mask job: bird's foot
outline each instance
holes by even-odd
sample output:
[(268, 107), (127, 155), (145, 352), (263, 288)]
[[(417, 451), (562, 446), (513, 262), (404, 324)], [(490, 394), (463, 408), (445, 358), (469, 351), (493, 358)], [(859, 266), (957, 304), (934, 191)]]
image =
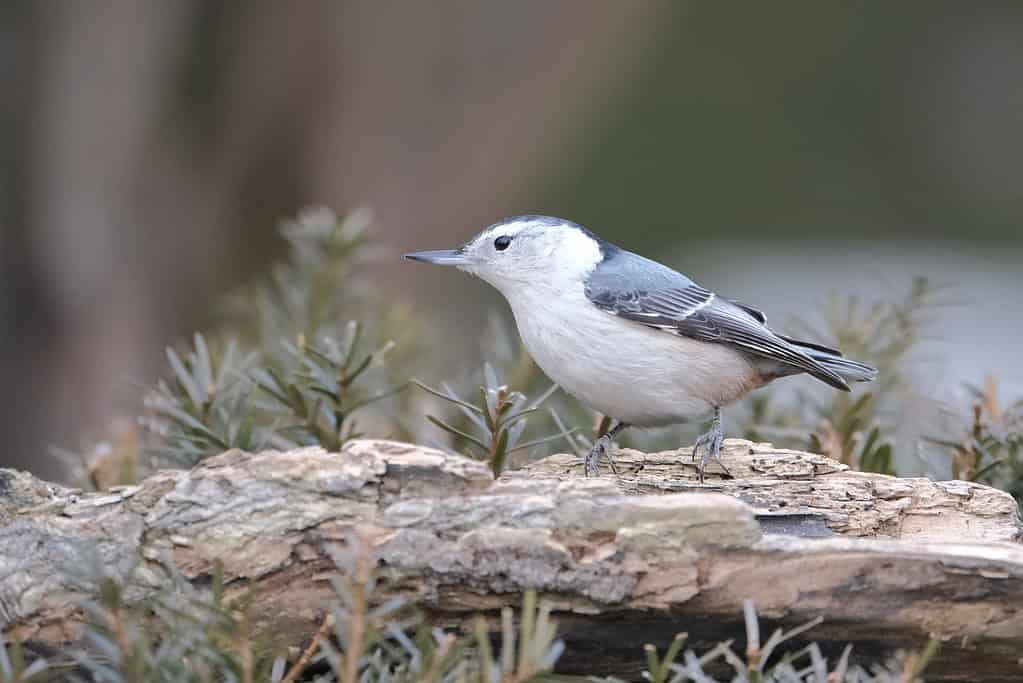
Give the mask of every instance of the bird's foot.
[(704, 473), (708, 462), (711, 458), (718, 464), (727, 476), (731, 476), (721, 460), (720, 453), (724, 438), (724, 433), (720, 423), (720, 419), (715, 418), (709, 431), (699, 437), (693, 447), (692, 456), (692, 461), (695, 462), (699, 449), (704, 446), (704, 453), (700, 461), (698, 472), (699, 483), (704, 483)]
[(586, 477), (591, 477), (600, 476), (598, 463), (601, 452), (605, 456), (613, 473), (617, 476), (618, 472), (612, 453), (613, 448), (612, 437), (609, 433), (598, 438), (589, 452), (584, 459), (584, 471)]

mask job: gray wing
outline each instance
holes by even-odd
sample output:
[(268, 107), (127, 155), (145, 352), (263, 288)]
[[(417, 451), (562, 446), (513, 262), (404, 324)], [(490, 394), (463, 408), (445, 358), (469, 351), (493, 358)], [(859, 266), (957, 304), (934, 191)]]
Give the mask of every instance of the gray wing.
[[(614, 315), (652, 327), (702, 341), (729, 345), (746, 352), (802, 370), (839, 389), (848, 390), (848, 384), (837, 374), (826, 368), (765, 326), (763, 314), (719, 297), (680, 274), (660, 264), (650, 273), (644, 269), (654, 262), (642, 258), (643, 263), (633, 261), (623, 268), (624, 263), (603, 262), (594, 272), (586, 284), (586, 296), (597, 307)], [(644, 277), (637, 279), (629, 277), (628, 272), (643, 271)], [(614, 257), (618, 259), (629, 252), (622, 252)]]
[[(774, 333), (778, 337), (783, 340), (798, 347), (809, 349), (832, 356), (844, 358), (844, 354), (839, 349), (814, 342), (799, 340), (780, 334)], [(729, 301), (754, 318), (760, 323), (766, 326), (767, 321), (766, 316), (763, 312), (734, 299)]]

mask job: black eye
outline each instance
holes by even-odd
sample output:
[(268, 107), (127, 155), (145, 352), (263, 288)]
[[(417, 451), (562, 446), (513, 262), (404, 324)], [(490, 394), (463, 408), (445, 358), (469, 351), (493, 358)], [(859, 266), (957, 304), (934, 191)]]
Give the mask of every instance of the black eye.
[(508, 248), (511, 243), (512, 239), (510, 236), (501, 236), (496, 238), (494, 242), (494, 246), (498, 251), (502, 251)]

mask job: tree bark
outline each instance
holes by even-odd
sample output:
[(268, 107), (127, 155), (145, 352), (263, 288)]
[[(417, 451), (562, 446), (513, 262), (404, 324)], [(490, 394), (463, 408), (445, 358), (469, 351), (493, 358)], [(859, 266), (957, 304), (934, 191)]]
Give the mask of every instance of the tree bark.
[(854, 473), (824, 457), (731, 440), (723, 457), (735, 478), (694, 484), (687, 451), (646, 454), (624, 450), (616, 456), (621, 476), (584, 480), (576, 458), (556, 455), (494, 482), (485, 464), (422, 447), (387, 441), (351, 441), (339, 455), (316, 449), (250, 454), (234, 451), (209, 459), (191, 471), (163, 471), (136, 486), (87, 495), (10, 470), (0, 470), (0, 623), (9, 637), (58, 644), (76, 639), (80, 631), (79, 603), (96, 585), (83, 568), (97, 565), (126, 584), (128, 599), (137, 601), (167, 583), (171, 570), (202, 583), (221, 565), (229, 597), (257, 587), (254, 620), (262, 631), (293, 635), (296, 645), (312, 636), (334, 594), (325, 578), (334, 568), (327, 549), (355, 531), (373, 546), (381, 561), (383, 597), (399, 594), (419, 604), (440, 624), (457, 627), (470, 615), (518, 605), (522, 589), (535, 588), (554, 603), (567, 649), (558, 670), (634, 677), (642, 668), (642, 644), (665, 645), (677, 632), (688, 631), (696, 647), (741, 635), (741, 600), (751, 598), (768, 626), (793, 626), (820, 615), (826, 620), (807, 635), (827, 649), (853, 642), (855, 654), (870, 659), (900, 647), (919, 647), (932, 634), (945, 641), (932, 671), (938, 680), (1020, 680), (1023, 643), (1023, 549), (1016, 543), (1023, 529), (1011, 496), (979, 485)]
[[(959, 480), (938, 482), (925, 478), (901, 478), (866, 472), (856, 472), (829, 457), (740, 440), (727, 440), (721, 456), (733, 477), (709, 477), (705, 486), (697, 484), (697, 471), (688, 448), (651, 454), (624, 448), (614, 455), (619, 474), (618, 485), (622, 493), (637, 494), (704, 491), (726, 493), (751, 505), (765, 531), (800, 535), (843, 536), (924, 540), (1023, 541), (1017, 503), (1010, 495), (993, 488)], [(552, 456), (507, 476), (571, 478), (583, 475), (577, 457), (563, 454)], [(713, 462), (709, 464), (709, 472), (722, 472)]]

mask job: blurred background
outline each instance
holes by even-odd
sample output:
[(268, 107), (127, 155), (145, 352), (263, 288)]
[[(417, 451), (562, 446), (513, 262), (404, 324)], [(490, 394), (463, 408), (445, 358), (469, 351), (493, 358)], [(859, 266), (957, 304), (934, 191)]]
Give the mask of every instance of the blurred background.
[[(548, 213), (579, 221), (612, 241), (678, 267), (715, 290), (762, 308), (778, 323), (824, 310), (831, 292), (862, 297), (903, 296), (917, 276), (948, 287), (915, 357), (918, 391), (954, 402), (962, 384), (994, 376), (1005, 396), (1023, 394), (1020, 338), (1023, 334), (1023, 5), (1018, 3), (904, 2), (725, 3), (675, 0), (443, 1), (433, 2), (190, 0), (7, 1), (0, 4), (0, 380), (0, 463), (56, 475), (49, 444), (79, 445), (137, 406), (141, 389), (164, 371), (163, 348), (209, 323), (215, 298), (252, 278), (285, 251), (277, 223), (307, 205), (372, 208), (376, 235), (394, 251), (451, 247), (505, 214)], [(440, 320), (455, 321), (444, 339), (480, 354), (475, 340), (498, 296), (458, 274), (391, 261), (374, 264), (373, 285)]]

